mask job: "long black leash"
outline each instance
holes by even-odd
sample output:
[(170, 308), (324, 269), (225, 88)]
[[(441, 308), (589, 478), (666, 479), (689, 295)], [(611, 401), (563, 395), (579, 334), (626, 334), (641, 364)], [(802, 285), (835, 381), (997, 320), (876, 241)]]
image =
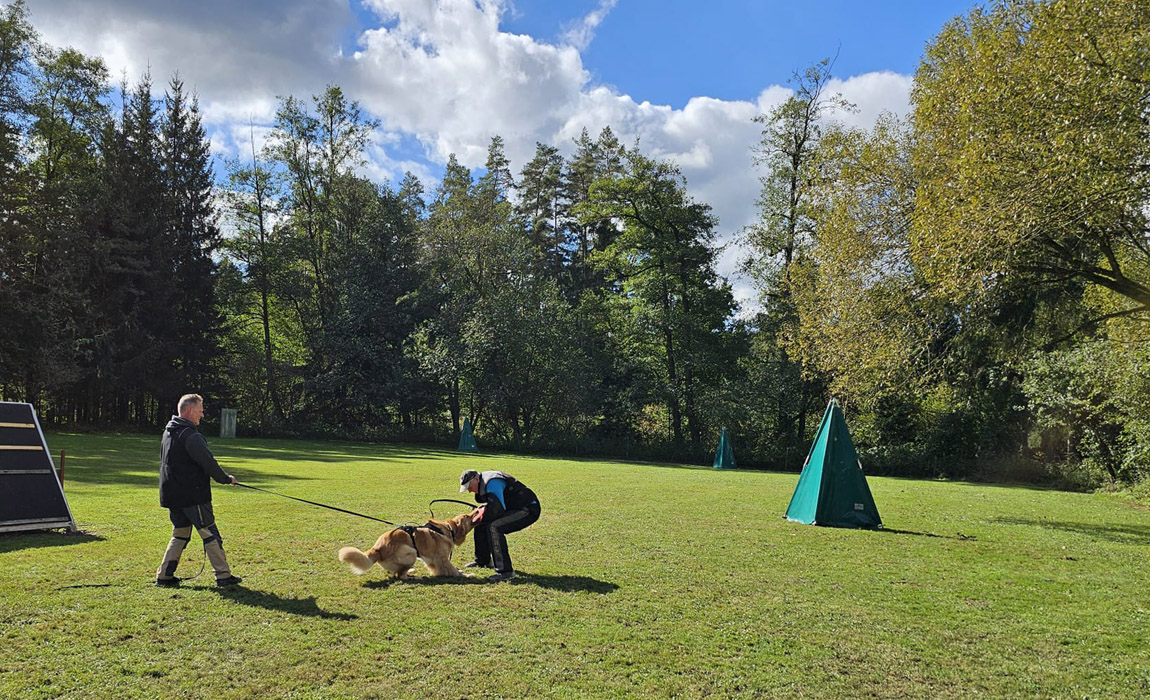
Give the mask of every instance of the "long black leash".
[(434, 512), (431, 508), (431, 505), (440, 502), (444, 502), (455, 503), (470, 507), (470, 508), (474, 509), (478, 507), (478, 504), (470, 503), (454, 499), (444, 499), (435, 499), (429, 502), (429, 510), (433, 519), (435, 517)]
[(288, 499), (320, 507), (348, 514), (398, 527), (398, 525), (390, 521), (366, 515), (352, 511), (308, 500), (285, 495), (264, 489), (237, 482), (235, 485), (241, 487), (266, 493)]

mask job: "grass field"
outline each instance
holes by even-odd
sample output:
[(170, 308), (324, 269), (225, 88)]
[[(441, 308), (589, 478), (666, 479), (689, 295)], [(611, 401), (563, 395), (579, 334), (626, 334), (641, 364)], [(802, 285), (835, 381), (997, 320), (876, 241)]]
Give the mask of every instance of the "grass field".
[[(671, 698), (1046, 698), (1140, 698), (1150, 696), (1150, 592), (1150, 511), (1115, 497), (998, 486), (875, 478), (869, 482), (887, 530), (874, 532), (806, 527), (781, 519), (798, 475), (454, 453), (423, 448), (257, 440), (211, 441), (218, 457), (241, 482), (401, 522), (424, 522), (430, 498), (457, 497), (457, 475), (464, 468), (500, 468), (521, 478), (539, 493), (544, 513), (538, 524), (509, 538), (520, 579), (502, 584), (433, 579), (420, 564), (412, 582), (390, 583), (379, 568), (358, 578), (335, 559), (341, 545), (370, 546), (385, 525), (236, 487), (214, 486), (216, 513), (234, 571), (246, 579), (242, 588), (217, 590), (209, 571), (177, 590), (154, 588), (152, 578), (171, 531), (155, 490), (158, 437), (50, 435), (51, 450), (67, 449), (66, 492), (82, 533), (0, 534), (0, 698)], [(178, 575), (198, 572), (203, 555), (194, 538)], [(471, 559), (470, 537), (455, 563)], [(436, 514), (455, 514), (463, 507), (448, 504)]]

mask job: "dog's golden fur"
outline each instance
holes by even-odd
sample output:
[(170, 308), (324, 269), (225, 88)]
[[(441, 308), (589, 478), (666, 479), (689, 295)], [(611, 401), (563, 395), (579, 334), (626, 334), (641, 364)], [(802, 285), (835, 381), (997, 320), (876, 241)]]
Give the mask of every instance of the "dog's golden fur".
[(445, 520), (428, 520), (445, 533), (451, 533), (450, 537), (426, 527), (418, 527), (410, 533), (401, 529), (392, 530), (381, 535), (372, 548), (365, 552), (353, 547), (343, 547), (338, 554), (338, 558), (349, 565), (353, 572), (361, 575), (367, 572), (374, 564), (378, 564), (395, 578), (405, 578), (415, 563), (417, 556), (424, 561), (432, 576), (466, 576), (451, 563), (451, 555), (454, 548), (463, 544), (467, 535), (474, 527), (473, 514), (467, 513)]

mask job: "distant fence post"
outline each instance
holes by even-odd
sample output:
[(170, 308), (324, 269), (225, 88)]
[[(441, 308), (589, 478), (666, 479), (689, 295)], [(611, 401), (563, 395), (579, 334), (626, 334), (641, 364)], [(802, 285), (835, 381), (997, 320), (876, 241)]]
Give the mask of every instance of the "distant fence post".
[(220, 429), (220, 438), (234, 438), (236, 435), (237, 409), (225, 408), (221, 410)]

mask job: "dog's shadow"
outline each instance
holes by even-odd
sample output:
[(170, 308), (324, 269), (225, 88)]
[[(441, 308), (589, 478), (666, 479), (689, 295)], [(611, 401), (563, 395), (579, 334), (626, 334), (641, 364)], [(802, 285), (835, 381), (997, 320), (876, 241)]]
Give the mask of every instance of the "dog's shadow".
[(347, 613), (336, 613), (323, 610), (317, 605), (315, 597), (299, 598), (286, 598), (273, 593), (258, 591), (240, 586), (214, 589), (221, 597), (241, 604), (308, 617), (315, 617), (348, 621), (358, 619), (358, 615)]
[(542, 588), (570, 592), (586, 592), (600, 594), (611, 593), (620, 587), (616, 584), (585, 576), (532, 574), (518, 570), (516, 578), (499, 584), (488, 581), (486, 577), (415, 576), (404, 579), (391, 578), (372, 580), (363, 584), (365, 588), (384, 589), (397, 585), (512, 585), (534, 585)]

